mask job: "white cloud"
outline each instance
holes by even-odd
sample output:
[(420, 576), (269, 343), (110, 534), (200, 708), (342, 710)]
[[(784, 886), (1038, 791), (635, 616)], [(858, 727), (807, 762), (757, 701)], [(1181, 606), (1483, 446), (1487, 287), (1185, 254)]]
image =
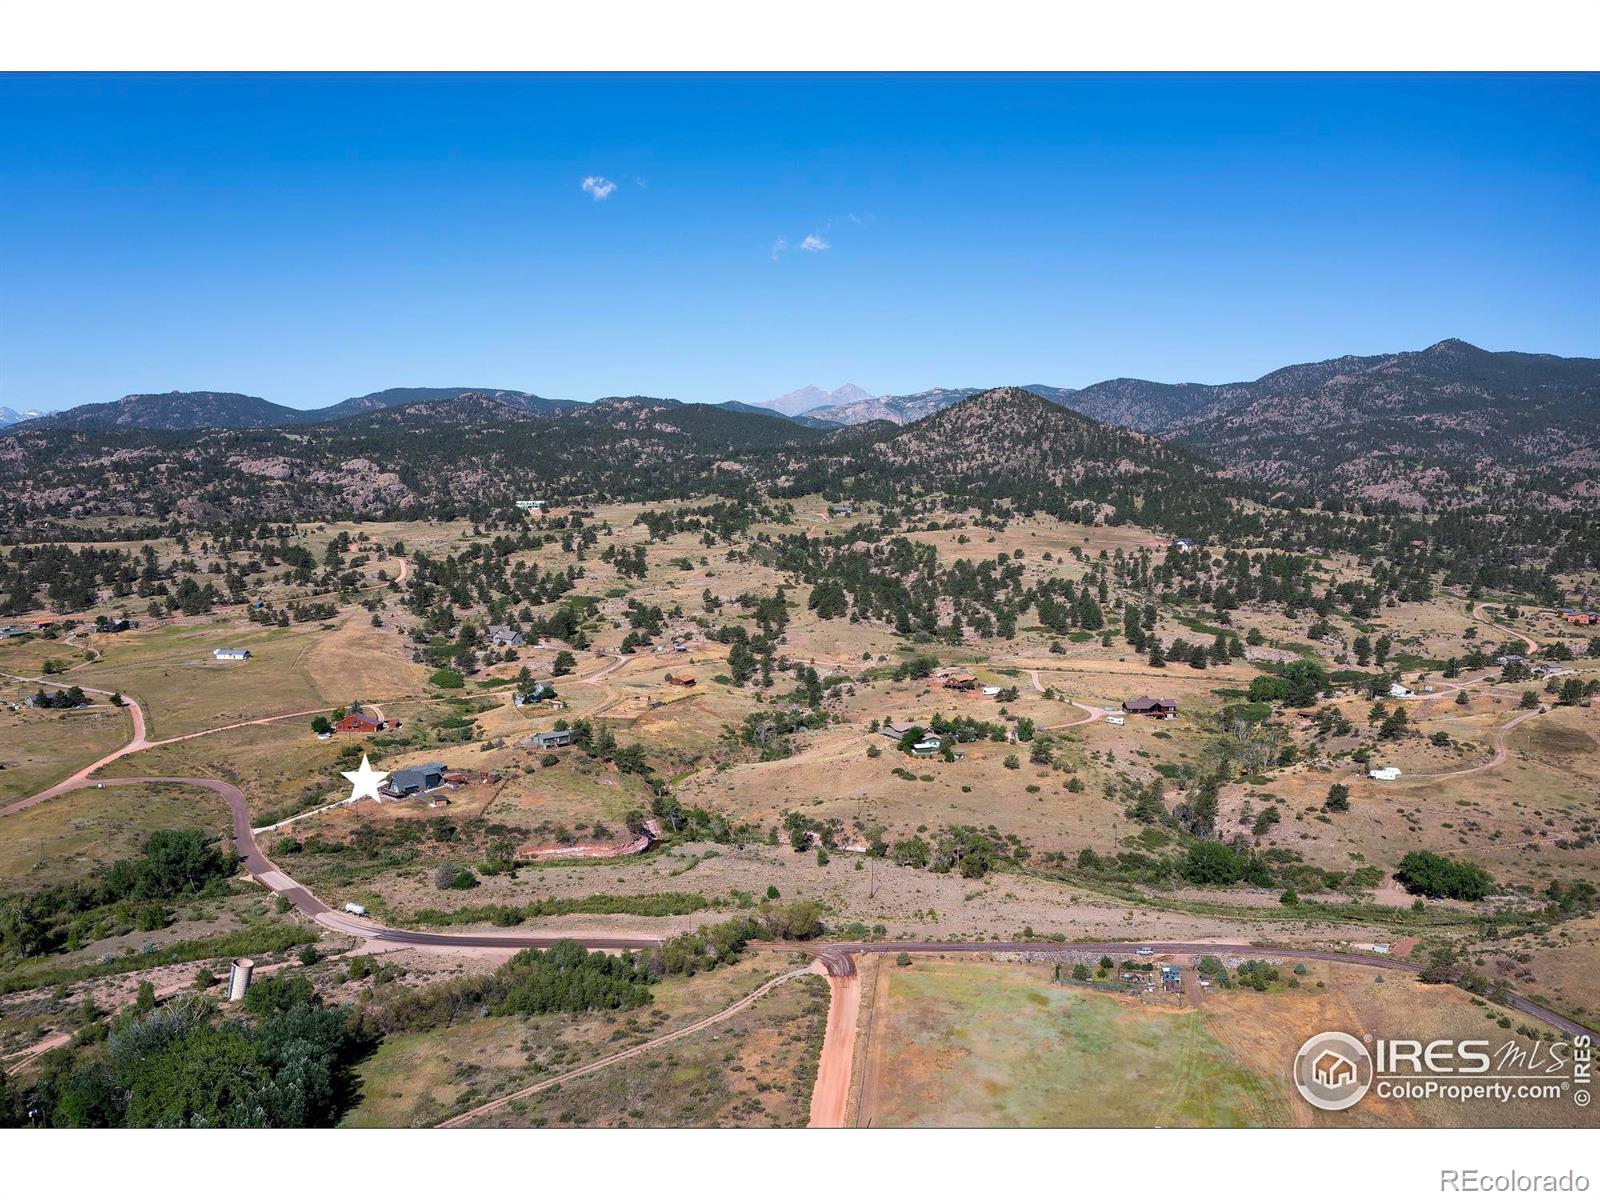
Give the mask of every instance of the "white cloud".
[(598, 175), (591, 175), (584, 178), (581, 184), (582, 190), (590, 194), (596, 202), (604, 200), (615, 191), (617, 186), (615, 182)]
[(780, 235), (773, 243), (770, 249), (770, 257), (772, 261), (778, 261), (781, 256), (788, 248), (788, 241), (786, 237)]
[(827, 250), (831, 248), (830, 244), (819, 234), (813, 233), (806, 236), (800, 244), (800, 249), (811, 252), (818, 252)]

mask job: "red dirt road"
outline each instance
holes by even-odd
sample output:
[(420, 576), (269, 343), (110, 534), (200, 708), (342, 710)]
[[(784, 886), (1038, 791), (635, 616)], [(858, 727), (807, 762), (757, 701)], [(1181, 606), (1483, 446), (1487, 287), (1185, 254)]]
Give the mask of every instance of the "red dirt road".
[(852, 969), (849, 974), (829, 974), (830, 1002), (827, 1025), (811, 1102), (808, 1128), (842, 1128), (845, 1124), (861, 995), (861, 975)]

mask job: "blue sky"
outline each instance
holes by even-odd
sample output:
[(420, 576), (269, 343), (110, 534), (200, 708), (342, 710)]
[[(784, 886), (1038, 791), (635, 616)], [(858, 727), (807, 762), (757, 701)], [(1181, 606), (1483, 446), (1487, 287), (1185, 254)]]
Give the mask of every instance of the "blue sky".
[(875, 393), (1030, 381), (1075, 387), (1116, 375), (1215, 382), (1252, 378), (1293, 361), (1419, 347), (1452, 335), (1491, 348), (1600, 355), (1600, 76), (17, 76), (0, 77), (0, 405), (52, 408), (168, 389), (236, 390), (307, 408), (389, 386), (499, 386), (580, 399), (637, 392), (706, 401), (758, 401), (805, 384), (855, 383)]

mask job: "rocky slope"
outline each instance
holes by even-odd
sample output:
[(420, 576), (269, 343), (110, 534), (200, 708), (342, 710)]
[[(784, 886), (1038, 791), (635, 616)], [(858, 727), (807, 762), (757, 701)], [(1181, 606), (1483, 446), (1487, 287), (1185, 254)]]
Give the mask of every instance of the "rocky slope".
[(762, 403), (758, 406), (792, 417), (798, 416), (819, 408), (849, 404), (870, 399), (870, 392), (848, 383), (830, 392), (813, 385), (809, 385)]
[(1410, 508), (1447, 507), (1474, 502), (1485, 493), (1563, 506), (1600, 500), (1600, 360), (1488, 351), (1452, 339), (1420, 351), (1326, 363), (1274, 373), (1253, 385), (1255, 394), (1217, 415), (1184, 421), (1179, 428), (1182, 443), (1245, 479), (1316, 492), (1395, 502)]

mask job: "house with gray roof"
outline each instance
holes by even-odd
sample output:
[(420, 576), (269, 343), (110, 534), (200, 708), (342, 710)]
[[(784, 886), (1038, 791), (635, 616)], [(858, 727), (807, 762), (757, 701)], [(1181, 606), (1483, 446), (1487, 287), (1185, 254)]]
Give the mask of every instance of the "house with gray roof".
[(394, 798), (401, 798), (434, 789), (443, 785), (447, 767), (443, 764), (434, 762), (415, 766), (402, 768), (392, 773), (381, 789), (386, 794)]

